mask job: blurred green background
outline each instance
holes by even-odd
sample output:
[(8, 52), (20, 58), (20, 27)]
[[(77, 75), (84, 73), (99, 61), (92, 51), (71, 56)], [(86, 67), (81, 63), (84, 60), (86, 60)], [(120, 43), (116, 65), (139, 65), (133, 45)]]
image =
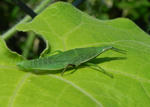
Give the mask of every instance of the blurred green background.
[[(76, 7), (78, 8), (82, 11), (92, 16), (102, 20), (107, 20), (116, 18), (121, 17), (126, 17), (132, 20), (133, 21), (141, 28), (146, 32), (149, 33), (150, 25), (150, 11), (149, 13), (150, 7), (150, 1), (148, 0), (83, 0), (83, 2), (79, 5)], [(22, 19), (26, 14), (17, 6), (15, 4), (13, 0), (2, 0), (4, 1), (0, 1), (0, 35), (1, 35), (12, 27)], [(35, 35), (32, 33), (26, 33), (18, 32), (6, 41), (9, 48), (10, 48), (14, 51), (16, 51), (21, 54), (22, 54), (24, 50), (26, 45), (26, 41), (30, 35)], [(26, 57), (29, 58), (35, 58), (39, 56), (39, 55), (45, 47), (45, 44), (43, 40), (39, 35), (38, 37), (34, 38), (32, 45), (27, 48), (29, 48)], [(24, 2), (33, 9), (43, 0), (25, 0), (22, 2)], [(75, 0), (52, 0), (57, 2), (58, 1), (72, 2)]]

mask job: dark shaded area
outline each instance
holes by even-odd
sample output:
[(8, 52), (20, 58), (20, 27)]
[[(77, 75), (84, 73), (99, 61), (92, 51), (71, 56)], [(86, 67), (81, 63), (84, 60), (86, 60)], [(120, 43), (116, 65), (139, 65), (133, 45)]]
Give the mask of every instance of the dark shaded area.
[(22, 10), (27, 14), (33, 18), (37, 15), (32, 9), (20, 0), (13, 0), (16, 4), (19, 8), (20, 6), (21, 11)]
[[(16, 7), (14, 7), (14, 4), (10, 2), (8, 2), (5, 0), (1, 1), (0, 2), (0, 33), (2, 33), (6, 31), (7, 29), (8, 31), (8, 27), (9, 28), (16, 22), (14, 22), (16, 18), (15, 13), (16, 12), (18, 12), (20, 10)], [(19, 17), (23, 16), (22, 15), (22, 13), (20, 13)]]
[[(22, 53), (23, 43), (24, 45), (27, 38), (27, 34), (23, 32), (19, 32), (13, 36), (6, 41), (6, 43), (8, 47), (9, 48), (13, 51), (14, 51), (20, 54)], [(12, 43), (12, 41), (13, 41), (13, 42)], [(17, 42), (16, 43), (16, 41), (17, 41)]]
[(96, 58), (91, 60), (90, 62), (96, 64), (108, 62), (116, 60), (124, 60), (128, 58), (125, 57), (106, 57), (102, 58)]
[(77, 7), (83, 3), (84, 2), (86, 1), (84, 0), (76, 0), (72, 2), (72, 6), (73, 5)]

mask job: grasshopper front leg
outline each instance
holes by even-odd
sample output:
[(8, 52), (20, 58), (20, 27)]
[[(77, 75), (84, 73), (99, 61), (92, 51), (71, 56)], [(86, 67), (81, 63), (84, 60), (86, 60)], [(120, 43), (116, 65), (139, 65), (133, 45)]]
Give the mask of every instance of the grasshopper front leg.
[(68, 64), (63, 70), (61, 73), (61, 76), (63, 76), (65, 71), (67, 70), (67, 68), (71, 67), (69, 66), (75, 67), (75, 65), (73, 64)]

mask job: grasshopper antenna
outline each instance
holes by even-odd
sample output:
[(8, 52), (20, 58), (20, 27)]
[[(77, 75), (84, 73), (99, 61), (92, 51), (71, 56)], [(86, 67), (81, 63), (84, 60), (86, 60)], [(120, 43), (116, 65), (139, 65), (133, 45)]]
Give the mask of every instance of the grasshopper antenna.
[(22, 10), (33, 18), (37, 15), (33, 10), (20, 0), (13, 0)]
[(116, 48), (112, 47), (111, 49), (117, 52), (124, 54), (126, 54), (127, 51)]

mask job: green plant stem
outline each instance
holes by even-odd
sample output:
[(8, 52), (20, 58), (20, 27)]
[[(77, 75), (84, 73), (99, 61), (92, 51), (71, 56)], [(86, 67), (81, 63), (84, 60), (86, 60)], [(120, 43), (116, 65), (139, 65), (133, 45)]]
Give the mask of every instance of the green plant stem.
[[(32, 19), (28, 16), (24, 16), (26, 17), (24, 18), (18, 23), (11, 28), (6, 32), (3, 34), (2, 33), (2, 38), (5, 40), (9, 39), (13, 34), (17, 32), (16, 27), (18, 24), (26, 22), (31, 20)], [(38, 7), (37, 5), (37, 9), (36, 7), (35, 12), (39, 13), (40, 12), (46, 7), (47, 7), (47, 6), (49, 3), (55, 1), (53, 0), (42, 0), (44, 1), (40, 3)]]
[(27, 41), (25, 45), (25, 49), (24, 47), (22, 55), (26, 58), (28, 58), (29, 52), (31, 49), (33, 45), (33, 41), (34, 41), (36, 35), (32, 32), (29, 32), (28, 35)]

